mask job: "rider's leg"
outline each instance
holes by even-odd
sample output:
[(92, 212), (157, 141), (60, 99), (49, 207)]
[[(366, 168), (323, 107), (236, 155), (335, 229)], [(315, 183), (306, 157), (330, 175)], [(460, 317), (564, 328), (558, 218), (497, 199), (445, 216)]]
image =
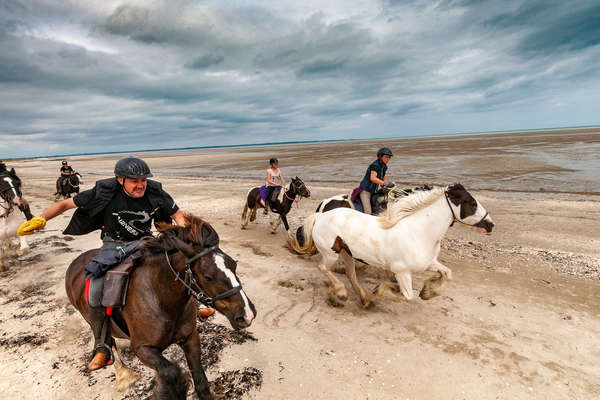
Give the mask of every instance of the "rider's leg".
[(110, 331), (110, 320), (105, 311), (105, 307), (89, 307), (90, 324), (94, 338), (94, 354), (93, 358), (88, 365), (88, 370), (92, 371), (103, 367), (111, 363), (111, 348), (113, 344), (113, 340)]
[(360, 194), (360, 199), (362, 204), (363, 210), (363, 212), (367, 214), (371, 214), (372, 213), (371, 206), (371, 193), (365, 190), (362, 190)]
[(264, 214), (267, 215), (270, 204), (271, 197), (275, 188), (274, 186), (267, 186), (266, 188), (266, 192), (265, 201), (264, 199), (265, 205)]

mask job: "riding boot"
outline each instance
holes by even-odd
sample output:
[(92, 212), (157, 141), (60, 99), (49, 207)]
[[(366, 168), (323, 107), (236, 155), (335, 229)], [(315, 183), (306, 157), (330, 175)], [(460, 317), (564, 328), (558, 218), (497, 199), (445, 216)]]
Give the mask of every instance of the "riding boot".
[(93, 358), (88, 365), (88, 370), (92, 371), (103, 367), (112, 363), (112, 352), (111, 354), (112, 338), (110, 332), (110, 320), (108, 316), (106, 316), (104, 307), (89, 307), (90, 319), (90, 323), (94, 338), (94, 354)]
[(269, 202), (265, 200), (265, 206), (263, 214), (266, 215), (268, 215)]

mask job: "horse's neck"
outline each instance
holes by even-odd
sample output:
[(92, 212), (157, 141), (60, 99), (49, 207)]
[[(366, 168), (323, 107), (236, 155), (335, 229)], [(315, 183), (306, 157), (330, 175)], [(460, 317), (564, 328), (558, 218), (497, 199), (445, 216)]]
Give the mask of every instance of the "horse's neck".
[(284, 190), (282, 204), (285, 213), (289, 212), (296, 196), (297, 195), (292, 186), (291, 184), (290, 187), (289, 191)]
[(422, 240), (436, 242), (440, 240), (446, 233), (453, 219), (451, 211), (443, 194), (439, 199), (428, 206), (406, 217), (396, 225), (405, 224), (409, 226), (412, 232), (421, 232)]
[[(176, 277), (167, 264), (166, 256), (163, 255), (161, 262), (154, 265), (151, 284), (155, 289), (156, 295), (162, 305), (169, 307), (177, 307), (188, 302), (190, 296), (186, 288), (180, 281), (176, 280)], [(174, 270), (178, 273), (180, 278), (185, 280), (185, 263), (181, 253), (177, 253), (169, 255), (170, 263)], [(160, 290), (156, 290), (156, 288), (164, 288)]]

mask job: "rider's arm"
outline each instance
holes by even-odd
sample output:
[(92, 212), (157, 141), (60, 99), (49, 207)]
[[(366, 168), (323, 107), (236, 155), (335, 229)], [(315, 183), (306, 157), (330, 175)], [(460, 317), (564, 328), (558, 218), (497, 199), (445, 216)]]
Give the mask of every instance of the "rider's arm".
[(69, 198), (54, 204), (49, 207), (42, 212), (41, 217), (45, 219), (45, 220), (49, 220), (57, 216), (70, 209), (78, 207), (74, 204), (73, 198)]
[(282, 174), (280, 170), (279, 172), (279, 176), (281, 180), (281, 187), (285, 187), (285, 182)]
[(372, 170), (370, 174), (370, 180), (375, 183), (379, 185), (384, 185), (385, 183), (385, 177), (383, 180), (378, 178), (377, 175), (377, 171)]
[(181, 210), (179, 210), (172, 215), (171, 214), (171, 218), (175, 221), (176, 225), (184, 227), (185, 226), (188, 224), (187, 220)]

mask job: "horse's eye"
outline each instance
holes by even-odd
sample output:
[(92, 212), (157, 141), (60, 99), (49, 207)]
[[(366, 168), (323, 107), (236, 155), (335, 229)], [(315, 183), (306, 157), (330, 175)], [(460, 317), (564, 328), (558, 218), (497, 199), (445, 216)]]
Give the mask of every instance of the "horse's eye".
[(210, 275), (204, 275), (205, 280), (208, 281), (212, 281), (213, 279), (214, 278)]

